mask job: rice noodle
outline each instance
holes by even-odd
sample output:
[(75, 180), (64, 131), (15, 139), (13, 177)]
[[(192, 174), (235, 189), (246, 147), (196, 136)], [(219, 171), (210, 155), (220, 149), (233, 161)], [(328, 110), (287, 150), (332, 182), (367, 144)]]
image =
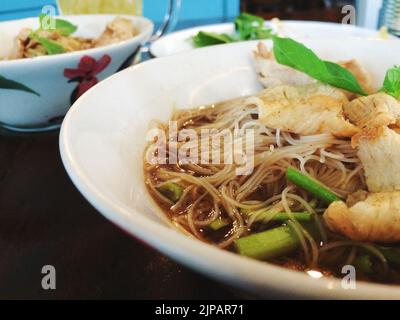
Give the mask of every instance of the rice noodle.
[[(349, 139), (338, 139), (329, 134), (320, 134), (308, 136), (300, 136), (277, 129), (268, 128), (256, 119), (259, 101), (255, 97), (237, 99), (208, 107), (198, 109), (178, 111), (172, 117), (178, 124), (178, 129), (193, 129), (198, 135), (200, 144), (209, 143), (209, 147), (204, 150), (199, 149), (199, 157), (211, 158), (206, 152), (214, 148), (209, 139), (201, 136), (202, 129), (210, 129), (235, 131), (236, 135), (230, 143), (234, 145), (244, 138), (248, 129), (254, 130), (254, 171), (249, 175), (239, 176), (236, 172), (238, 165), (234, 163), (218, 164), (209, 163), (205, 164), (194, 163), (171, 165), (153, 165), (145, 164), (146, 182), (155, 198), (169, 206), (174, 222), (201, 240), (226, 249), (237, 239), (257, 228), (269, 229), (274, 213), (286, 212), (290, 219), (287, 224), (292, 227), (300, 241), (304, 263), (311, 267), (318, 267), (320, 258), (328, 251), (334, 251), (342, 255), (345, 247), (356, 248), (360, 246), (372, 253), (381, 261), (383, 266), (387, 269), (387, 261), (373, 246), (346, 241), (338, 241), (332, 240), (318, 213), (324, 212), (325, 208), (315, 207), (315, 200), (306, 192), (288, 184), (285, 178), (286, 168), (292, 166), (316, 179), (339, 195), (344, 197), (360, 189), (365, 188), (365, 180), (362, 174), (363, 168)], [(174, 204), (157, 190), (156, 186), (169, 181), (179, 182), (184, 188), (181, 198)], [(293, 214), (296, 209), (312, 213), (319, 233), (318, 240), (297, 221)], [(218, 218), (229, 221), (229, 227), (225, 227), (211, 236), (206, 227)], [(226, 150), (224, 141), (220, 144), (221, 160), (227, 155), (234, 155), (234, 150)], [(168, 136), (168, 124), (157, 123), (158, 127)], [(260, 214), (266, 211), (272, 213), (259, 224)], [(347, 260), (352, 262), (357, 250), (352, 248)], [(149, 147), (145, 154), (152, 152)], [(178, 142), (178, 146), (188, 142)], [(189, 145), (196, 146), (190, 141)]]
[(362, 243), (351, 241), (343, 240), (345, 241), (339, 241), (330, 243), (323, 246), (320, 250), (321, 253), (335, 249), (342, 247), (360, 247), (365, 249), (377, 257), (381, 262), (384, 268), (384, 269), (386, 273), (389, 269), (388, 263), (386, 258), (385, 257), (374, 245), (366, 243)]

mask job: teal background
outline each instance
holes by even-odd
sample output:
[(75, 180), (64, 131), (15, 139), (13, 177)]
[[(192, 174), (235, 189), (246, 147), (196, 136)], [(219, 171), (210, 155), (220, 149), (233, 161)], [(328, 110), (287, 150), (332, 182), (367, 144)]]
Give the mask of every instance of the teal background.
[[(239, 13), (240, 0), (182, 0), (182, 6), (180, 16), (180, 24), (195, 24), (209, 23), (215, 21), (229, 21)], [(55, 5), (56, 0), (0, 0), (0, 21), (36, 16), (40, 13), (42, 6), (50, 4)], [(144, 15), (157, 23), (162, 22), (166, 8), (167, 0), (144, 0)]]

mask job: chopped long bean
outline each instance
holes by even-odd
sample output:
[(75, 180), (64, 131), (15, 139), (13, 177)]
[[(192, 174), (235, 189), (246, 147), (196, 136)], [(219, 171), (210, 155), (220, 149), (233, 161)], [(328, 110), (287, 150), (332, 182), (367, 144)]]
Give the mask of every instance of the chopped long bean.
[[(291, 219), (288, 214), (284, 212), (279, 212), (277, 213), (269, 211), (262, 212), (258, 213), (256, 219), (255, 217), (255, 222), (263, 223), (264, 222), (285, 222)], [(227, 219), (221, 218), (223, 219), (217, 219), (208, 225), (208, 228), (214, 231), (217, 231), (229, 225), (230, 221)], [(302, 222), (309, 222), (313, 220), (313, 214), (308, 212), (293, 212), (292, 214), (297, 221)], [(254, 213), (246, 210), (242, 210), (243, 213), (249, 217)]]
[(342, 199), (332, 192), (332, 191), (325, 187), (317, 181), (295, 169), (293, 167), (289, 167), (286, 172), (286, 178), (297, 186), (307, 191), (317, 198), (329, 205), (333, 202), (338, 201), (342, 201)]
[[(234, 242), (234, 247), (239, 254), (259, 260), (268, 260), (289, 254), (297, 250), (301, 245), (297, 233), (289, 225), (283, 225), (283, 226), (240, 238)], [(309, 233), (317, 238), (319, 233), (317, 226), (314, 222), (302, 222), (301, 224)]]
[(234, 244), (236, 251), (241, 255), (260, 260), (267, 260), (288, 254), (296, 250), (300, 244), (300, 240), (290, 226), (282, 226), (277, 228), (271, 229), (266, 231), (241, 238), (235, 241)]
[(183, 189), (180, 185), (173, 182), (167, 182), (157, 188), (160, 193), (161, 193), (170, 200), (175, 203), (178, 202), (181, 197), (183, 193)]
[(395, 266), (400, 266), (400, 249), (384, 247), (381, 247), (379, 248), (381, 252), (390, 264), (397, 265)]
[(217, 219), (208, 225), (208, 229), (209, 228), (214, 231), (218, 231), (223, 228), (229, 225), (230, 223), (228, 219)]
[(359, 270), (363, 273), (367, 275), (372, 274), (373, 272), (373, 263), (372, 263), (370, 255), (366, 254), (365, 255), (357, 256), (355, 259), (353, 263), (356, 269), (357, 270)]

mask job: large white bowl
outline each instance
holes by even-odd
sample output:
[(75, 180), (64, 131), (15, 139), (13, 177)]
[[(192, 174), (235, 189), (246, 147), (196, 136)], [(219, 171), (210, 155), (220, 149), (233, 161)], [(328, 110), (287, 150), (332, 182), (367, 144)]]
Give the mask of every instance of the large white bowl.
[[(253, 93), (260, 89), (252, 64), (251, 53), (257, 42), (250, 42), (202, 49), (150, 61), (123, 71), (102, 82), (79, 99), (68, 113), (62, 127), (60, 139), (60, 150), (65, 167), (76, 186), (89, 201), (95, 207), (105, 216), (128, 232), (181, 263), (213, 278), (264, 296), (279, 293), (287, 297), (332, 298), (400, 298), (400, 287), (361, 283), (357, 283), (357, 290), (342, 290), (340, 279), (313, 279), (303, 273), (297, 272), (223, 251), (182, 234), (171, 226), (146, 191), (143, 174), (142, 159), (145, 143), (145, 136), (149, 121), (153, 119), (168, 120), (174, 107), (187, 108)], [(394, 41), (350, 40), (308, 40), (304, 42), (326, 59), (337, 60), (356, 58), (373, 74), (377, 88), (382, 83), (385, 70), (399, 62), (400, 42)]]
[[(120, 70), (122, 66), (126, 67), (127, 63), (140, 46), (150, 38), (153, 30), (153, 23), (146, 18), (129, 16), (124, 16), (132, 21), (139, 32), (135, 37), (118, 43), (102, 47), (51, 56), (45, 56), (16, 60), (0, 60), (0, 75), (10, 80), (23, 84), (38, 93), (37, 95), (23, 91), (2, 89), (0, 85), (0, 124), (9, 128), (22, 131), (35, 131), (50, 128), (57, 125), (58, 120), (64, 116), (74, 100), (74, 93), (78, 85), (77, 81), (72, 83), (69, 78), (64, 76), (64, 70), (68, 68), (77, 69), (84, 56), (88, 56), (98, 61), (103, 57), (107, 56), (110, 61), (104, 69), (94, 76), (100, 81)], [(65, 16), (61, 18), (73, 23), (79, 27), (74, 35), (92, 38), (98, 37), (105, 29), (107, 24), (114, 19), (116, 15), (80, 15), (75, 16)], [(5, 57), (9, 55), (12, 49), (15, 38), (22, 28), (27, 28), (37, 29), (39, 25), (38, 18), (30, 18), (0, 23), (0, 57)]]
[[(307, 21), (282, 21), (278, 24), (266, 22), (266, 26), (271, 27), (281, 35), (297, 39), (316, 38), (362, 38), (375, 39), (380, 37), (378, 31), (345, 24), (325, 22)], [(224, 23), (211, 25), (199, 26), (172, 33), (167, 35), (152, 43), (150, 47), (151, 54), (156, 57), (162, 57), (194, 49), (191, 38), (200, 31), (233, 34), (235, 29), (233, 23)], [(391, 39), (396, 37), (389, 36)]]

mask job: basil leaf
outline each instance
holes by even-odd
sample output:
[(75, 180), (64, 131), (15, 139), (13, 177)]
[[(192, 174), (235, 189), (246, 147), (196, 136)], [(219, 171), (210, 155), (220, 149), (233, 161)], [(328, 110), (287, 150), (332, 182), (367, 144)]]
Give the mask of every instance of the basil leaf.
[(61, 45), (54, 41), (46, 38), (40, 37), (38, 37), (37, 40), (46, 50), (48, 54), (49, 55), (53, 55), (58, 54), (65, 53), (65, 49)]
[(260, 27), (264, 25), (264, 19), (261, 17), (247, 13), (240, 13), (240, 15), (236, 18), (235, 22), (249, 23), (254, 25)]
[(392, 96), (397, 99), (400, 99), (400, 67), (398, 66), (394, 66), (394, 67), (388, 70), (384, 81), (383, 88), (380, 90)]
[(256, 40), (271, 39), (273, 35), (273, 33), (272, 29), (266, 29), (262, 28), (264, 29), (255, 30), (251, 35), (251, 39), (249, 40)]
[(328, 84), (332, 85), (332, 86), (347, 90), (348, 91), (362, 95), (368, 95), (362, 90), (361, 86), (355, 76), (349, 71), (343, 67), (335, 63), (327, 61), (324, 61), (326, 67), (327, 67), (329, 74), (329, 79), (326, 80)]
[(77, 26), (65, 20), (60, 19), (56, 19), (56, 30), (60, 35), (65, 36), (69, 36), (69, 35), (74, 33), (77, 29)]
[(266, 39), (271, 37), (272, 30), (264, 27), (264, 19), (261, 17), (245, 13), (241, 13), (235, 20), (235, 29), (239, 36), (240, 40), (249, 40)]
[(46, 49), (48, 55), (52, 55), (64, 53), (66, 52), (63, 46), (62, 46), (58, 43), (52, 40), (38, 36), (34, 31), (33, 33), (31, 33), (29, 37), (36, 40), (37, 41)]
[[(62, 36), (68, 36), (75, 32), (77, 30), (77, 26), (65, 20), (61, 19), (55, 19), (55, 24), (54, 23), (55, 28), (50, 30), (58, 33)], [(46, 17), (50, 18), (48, 19), (54, 19), (48, 15), (44, 14), (40, 14), (39, 17), (40, 25), (40, 29), (43, 30), (48, 30), (45, 25), (44, 26)]]
[(285, 38), (273, 37), (273, 49), (275, 57), (278, 63), (283, 64), (302, 72), (306, 73), (311, 72), (317, 77), (322, 77), (324, 72), (326, 74), (326, 68), (324, 62), (318, 58), (318, 56), (311, 50), (304, 46), (289, 38)]
[(351, 72), (339, 65), (331, 62), (321, 60), (314, 52), (302, 44), (292, 39), (272, 36), (274, 45), (273, 49), (275, 57), (278, 63), (285, 65), (302, 72), (319, 81), (348, 91), (362, 95), (366, 95), (355, 76)]
[(40, 94), (28, 87), (21, 83), (17, 82), (13, 80), (8, 79), (0, 75), (0, 89), (6, 89), (23, 91), (34, 94), (38, 96), (40, 96)]
[(197, 35), (193, 37), (193, 42), (196, 48), (202, 47), (233, 42), (235, 41), (235, 39), (227, 34), (219, 34), (210, 32), (206, 32), (200, 31)]
[(235, 25), (236, 35), (221, 34), (217, 33), (200, 31), (197, 35), (192, 38), (193, 43), (196, 48), (214, 45), (234, 42), (242, 40), (246, 41), (246, 40), (269, 39), (272, 37), (272, 29), (264, 28), (264, 18), (245, 13), (241, 13), (235, 20)]

